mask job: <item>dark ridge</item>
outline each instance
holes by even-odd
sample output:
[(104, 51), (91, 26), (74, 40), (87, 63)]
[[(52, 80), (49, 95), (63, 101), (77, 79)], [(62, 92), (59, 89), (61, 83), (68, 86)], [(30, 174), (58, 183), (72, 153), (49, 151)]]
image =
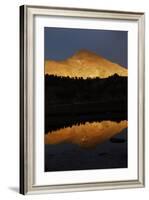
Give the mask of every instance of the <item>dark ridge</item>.
[(53, 75), (51, 74), (52, 75), (46, 74), (45, 73), (45, 78), (50, 78), (52, 80), (67, 80), (71, 81), (76, 80), (85, 80), (83, 81), (90, 80), (104, 80), (105, 79), (114, 77), (114, 78), (118, 77), (116, 78), (125, 78), (128, 76), (120, 76), (116, 73), (110, 76), (105, 78), (95, 77), (94, 78), (88, 77), (84, 79), (83, 77), (76, 77), (62, 76)]
[(86, 78), (88, 79), (78, 78), (60, 77), (52, 75), (45, 75), (45, 133), (51, 131), (81, 123), (107, 120), (118, 121), (127, 119), (127, 77), (121, 77), (116, 74), (112, 76), (104, 79), (98, 78)]

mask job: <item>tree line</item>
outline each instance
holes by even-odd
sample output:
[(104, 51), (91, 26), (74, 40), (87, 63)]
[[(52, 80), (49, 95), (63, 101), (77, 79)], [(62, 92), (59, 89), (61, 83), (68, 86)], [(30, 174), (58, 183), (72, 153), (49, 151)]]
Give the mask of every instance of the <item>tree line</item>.
[(71, 103), (79, 102), (100, 101), (111, 101), (116, 99), (123, 100), (127, 100), (127, 77), (121, 77), (116, 74), (112, 76), (107, 78), (102, 78), (102, 79), (97, 77), (95, 78), (91, 78), (83, 79), (82, 77), (78, 78), (78, 77), (73, 78), (67, 77), (63, 77), (51, 75), (45, 75), (45, 100), (46, 104)]

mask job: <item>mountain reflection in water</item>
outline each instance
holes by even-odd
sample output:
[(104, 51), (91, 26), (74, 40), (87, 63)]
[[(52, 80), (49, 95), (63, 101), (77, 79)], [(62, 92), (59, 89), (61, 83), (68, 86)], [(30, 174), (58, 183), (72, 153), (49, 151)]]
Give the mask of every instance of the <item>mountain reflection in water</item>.
[(127, 128), (127, 120), (125, 120), (118, 122), (114, 121), (110, 121), (106, 120), (108, 121), (96, 122), (91, 122), (93, 123), (86, 122), (85, 124), (75, 125), (71, 126), (73, 127), (68, 127), (54, 131), (52, 131), (45, 135), (45, 144), (50, 144), (71, 143), (76, 144), (82, 147), (87, 148), (94, 147), (98, 144), (103, 142), (107, 140), (121, 132), (123, 129)]

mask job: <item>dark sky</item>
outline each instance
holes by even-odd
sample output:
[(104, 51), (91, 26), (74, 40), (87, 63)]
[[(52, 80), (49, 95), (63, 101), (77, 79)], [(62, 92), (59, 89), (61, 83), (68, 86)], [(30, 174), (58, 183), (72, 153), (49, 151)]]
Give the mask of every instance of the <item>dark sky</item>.
[(63, 60), (64, 59), (71, 56), (77, 51), (81, 49), (86, 49), (95, 52), (100, 55), (104, 57), (125, 67), (127, 67), (127, 31), (119, 31), (101, 30), (81, 29), (63, 28), (59, 28), (45, 27), (45, 39), (44, 37), (45, 45), (45, 59)]

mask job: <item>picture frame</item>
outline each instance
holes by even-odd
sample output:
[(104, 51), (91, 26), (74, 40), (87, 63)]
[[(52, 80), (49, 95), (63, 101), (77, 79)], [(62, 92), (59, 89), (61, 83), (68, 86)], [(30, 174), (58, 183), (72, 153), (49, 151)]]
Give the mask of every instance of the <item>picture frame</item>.
[[(145, 95), (144, 87), (145, 77), (144, 56), (145, 52), (144, 48), (145, 38), (144, 23), (145, 14), (140, 12), (131, 12), (104, 10), (97, 10), (77, 8), (49, 7), (43, 6), (24, 5), (20, 7), (20, 194), (33, 194), (57, 192), (83, 191), (108, 189), (131, 188), (144, 187), (145, 183), (145, 162), (144, 121), (145, 111), (144, 107)], [(36, 42), (44, 39), (44, 34), (43, 27), (47, 27), (51, 22), (51, 27), (64, 28), (76, 28), (80, 24), (78, 28), (82, 28), (85, 23), (87, 29), (95, 29), (90, 26), (95, 25), (96, 29), (100, 29), (109, 30), (124, 30), (128, 32), (128, 106), (128, 120), (129, 126), (128, 131), (128, 167), (122, 171), (118, 169), (114, 169), (114, 171), (105, 170), (100, 181), (100, 169), (80, 171), (79, 172), (67, 171), (62, 174), (61, 172), (48, 172), (48, 176), (44, 171), (39, 176), (39, 171), (44, 168), (44, 164), (42, 162), (44, 158), (44, 139), (44, 135), (42, 132), (43, 124), (40, 123), (40, 114), (44, 118), (43, 112), (44, 108), (44, 90), (42, 89), (43, 85), (44, 65), (44, 43), (40, 44)], [(39, 71), (37, 68), (41, 63), (43, 64)], [(41, 158), (41, 167), (37, 166)], [(133, 99), (135, 103), (133, 105)], [(39, 136), (41, 139), (39, 142)], [(38, 110), (41, 106), (42, 108)]]

